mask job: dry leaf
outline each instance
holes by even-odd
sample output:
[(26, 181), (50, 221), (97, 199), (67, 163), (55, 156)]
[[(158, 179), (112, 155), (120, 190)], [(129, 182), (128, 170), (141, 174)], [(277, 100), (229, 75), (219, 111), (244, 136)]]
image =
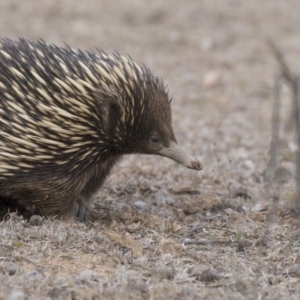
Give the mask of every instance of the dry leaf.
[(110, 231), (107, 231), (103, 233), (110, 238), (112, 240), (120, 244), (120, 245), (129, 249), (132, 250), (133, 255), (137, 256), (138, 257), (142, 256), (143, 252), (142, 248), (138, 241), (134, 240), (134, 238), (130, 235), (124, 235), (118, 234), (114, 232)]
[(264, 212), (256, 211), (252, 211), (254, 212), (249, 212), (248, 217), (254, 221), (264, 222), (264, 221), (266, 217), (266, 213)]
[(200, 191), (196, 189), (189, 185), (178, 185), (174, 187), (170, 190), (172, 192), (170, 193), (177, 194), (200, 194)]
[(142, 222), (143, 225), (154, 229), (158, 229), (161, 228), (162, 224), (162, 222), (161, 218), (155, 215), (152, 215), (146, 212), (142, 212), (138, 214), (133, 214), (131, 210), (130, 212), (125, 212), (120, 215), (120, 219), (127, 225), (131, 224), (135, 222)]
[(221, 201), (214, 195), (212, 194), (204, 194), (202, 195), (192, 196), (188, 198), (186, 197), (179, 200), (181, 200), (179, 203), (179, 207), (182, 208), (183, 212), (187, 214), (192, 214), (204, 211), (210, 210), (221, 205)]
[(158, 253), (163, 254), (179, 255), (182, 253), (183, 249), (182, 245), (181, 245), (177, 242), (174, 240), (170, 238), (165, 239), (163, 238), (158, 248)]

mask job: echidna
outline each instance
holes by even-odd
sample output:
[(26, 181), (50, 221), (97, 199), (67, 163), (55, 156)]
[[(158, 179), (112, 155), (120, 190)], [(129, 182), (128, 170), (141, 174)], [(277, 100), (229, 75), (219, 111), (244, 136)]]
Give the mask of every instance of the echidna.
[(22, 39), (15, 41), (4, 39), (0, 45), (0, 200), (4, 206), (16, 205), (21, 211), (27, 210), (43, 215), (65, 215), (73, 211), (79, 205), (79, 214), (81, 219), (86, 206), (99, 189), (115, 163), (125, 154), (139, 153), (144, 154), (155, 154), (168, 157), (192, 169), (202, 170), (201, 163), (178, 146), (172, 129), (170, 99), (164, 83), (144, 67), (139, 67), (131, 58), (127, 58), (116, 53), (109, 55), (102, 51), (96, 53), (72, 49), (68, 46), (60, 47), (40, 41), (36, 43)]

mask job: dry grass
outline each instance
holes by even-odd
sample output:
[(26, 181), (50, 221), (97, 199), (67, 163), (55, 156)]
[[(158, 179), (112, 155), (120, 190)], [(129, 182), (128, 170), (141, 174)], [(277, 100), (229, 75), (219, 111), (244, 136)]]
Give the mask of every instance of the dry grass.
[[(34, 40), (40, 37), (50, 42), (86, 48), (97, 46), (108, 51), (115, 49), (122, 53), (129, 53), (137, 62), (147, 64), (154, 73), (164, 78), (169, 85), (173, 101), (174, 126), (179, 142), (202, 161), (205, 169), (200, 173), (188, 170), (166, 159), (158, 157), (130, 156), (122, 161), (105, 184), (86, 223), (81, 224), (39, 219), (28, 224), (14, 215), (8, 221), (0, 223), (0, 299), (122, 299), (272, 299), (298, 299), (300, 294), (299, 225), (290, 208), (294, 197), (295, 147), (291, 134), (283, 127), (280, 132), (280, 163), (274, 184), (266, 188), (263, 178), (268, 159), (273, 95), (273, 83), (277, 70), (276, 63), (262, 37), (270, 35), (283, 50), (289, 63), (295, 71), (300, 70), (299, 49), (299, 2), (295, 0), (280, 1), (198, 0), (181, 1), (148, 2), (133, 0), (125, 8), (122, 1), (96, 1), (46, 0), (38, 1), (5, 0), (0, 2), (0, 29), (3, 36), (12, 37), (23, 36)], [(290, 93), (284, 89), (282, 117), (286, 119), (290, 106)]]

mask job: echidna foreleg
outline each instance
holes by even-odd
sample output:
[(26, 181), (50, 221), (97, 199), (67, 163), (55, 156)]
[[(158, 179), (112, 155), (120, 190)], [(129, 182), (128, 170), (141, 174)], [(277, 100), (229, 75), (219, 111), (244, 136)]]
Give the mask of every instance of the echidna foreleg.
[(83, 222), (85, 217), (85, 215), (87, 211), (87, 207), (89, 206), (86, 200), (81, 197), (76, 201), (75, 208), (75, 217), (79, 222)]
[(120, 156), (114, 156), (96, 165), (94, 165), (85, 176), (81, 179), (86, 182), (84, 187), (81, 191), (79, 197), (78, 195), (74, 209), (75, 217), (78, 221), (83, 222), (87, 211), (90, 207), (95, 195), (100, 189), (115, 163), (120, 159)]

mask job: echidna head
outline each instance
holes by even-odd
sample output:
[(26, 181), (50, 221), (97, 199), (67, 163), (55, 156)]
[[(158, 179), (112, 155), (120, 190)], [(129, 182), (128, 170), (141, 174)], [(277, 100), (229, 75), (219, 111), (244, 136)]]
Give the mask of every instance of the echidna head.
[(158, 88), (157, 86), (155, 92), (151, 93), (152, 98), (150, 101), (151, 105), (148, 112), (144, 118), (146, 126), (141, 129), (141, 140), (140, 138), (141, 148), (145, 154), (154, 154), (167, 157), (192, 169), (201, 170), (202, 166), (198, 160), (190, 155), (182, 148), (178, 146), (172, 125), (171, 102), (163, 84), (161, 82)]
[(154, 154), (167, 157), (192, 169), (201, 170), (202, 166), (198, 160), (190, 155), (182, 148), (178, 146), (173, 130), (172, 125), (171, 103), (165, 86), (162, 81), (155, 77), (146, 69), (139, 70), (134, 67), (135, 74), (134, 79), (127, 77), (127, 82), (119, 81), (117, 94), (115, 93), (117, 99), (110, 101), (109, 116), (109, 124), (110, 136), (114, 137), (116, 151), (125, 154), (135, 153), (144, 154)]

